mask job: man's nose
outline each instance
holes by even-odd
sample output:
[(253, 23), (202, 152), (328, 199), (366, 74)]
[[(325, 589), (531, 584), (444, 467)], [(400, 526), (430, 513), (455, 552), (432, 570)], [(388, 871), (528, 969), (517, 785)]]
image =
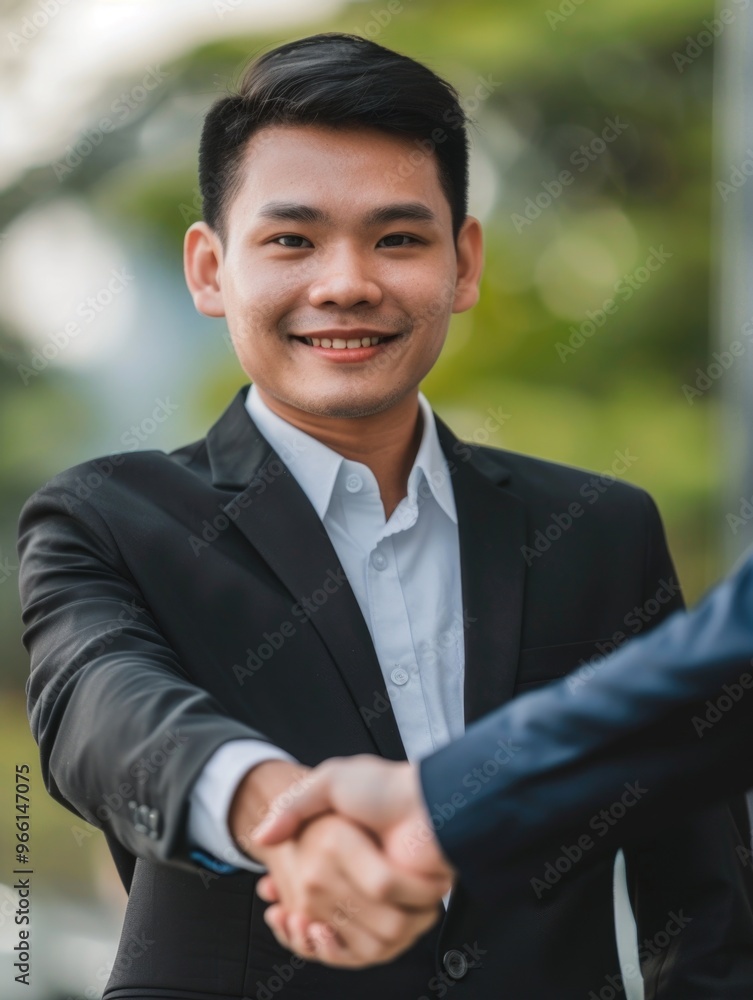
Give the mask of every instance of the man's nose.
[(351, 249), (343, 248), (322, 261), (322, 271), (311, 284), (309, 291), (309, 300), (312, 306), (334, 305), (344, 308), (351, 308), (362, 303), (373, 306), (380, 303), (382, 298), (382, 289), (372, 274), (366, 261)]

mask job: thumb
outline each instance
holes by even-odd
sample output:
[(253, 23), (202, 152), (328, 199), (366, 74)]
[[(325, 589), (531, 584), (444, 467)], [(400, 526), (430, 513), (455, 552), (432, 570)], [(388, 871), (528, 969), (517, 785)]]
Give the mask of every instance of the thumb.
[(329, 783), (325, 774), (315, 770), (302, 781), (295, 784), (272, 800), (267, 814), (250, 835), (251, 842), (258, 845), (275, 845), (293, 837), (307, 820), (332, 810)]

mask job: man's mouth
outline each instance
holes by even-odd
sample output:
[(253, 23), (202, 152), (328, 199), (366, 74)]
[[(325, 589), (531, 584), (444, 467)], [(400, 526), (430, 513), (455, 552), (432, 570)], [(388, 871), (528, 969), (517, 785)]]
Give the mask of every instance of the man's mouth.
[(396, 334), (390, 334), (386, 336), (352, 337), (304, 337), (296, 336), (294, 340), (298, 340), (310, 347), (320, 347), (331, 348), (337, 351), (354, 350), (360, 347), (375, 347), (395, 338)]

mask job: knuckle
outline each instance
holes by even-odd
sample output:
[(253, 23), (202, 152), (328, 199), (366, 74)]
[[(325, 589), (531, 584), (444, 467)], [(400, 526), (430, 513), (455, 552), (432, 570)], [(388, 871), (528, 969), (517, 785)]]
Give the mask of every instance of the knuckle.
[(371, 938), (363, 942), (358, 950), (358, 958), (362, 961), (372, 964), (385, 961), (387, 953), (383, 942), (375, 938)]
[(319, 865), (315, 865), (308, 868), (302, 873), (298, 884), (300, 891), (304, 898), (314, 897), (320, 894), (323, 888), (324, 880), (322, 877), (322, 872)]
[(384, 945), (395, 945), (406, 937), (409, 927), (409, 920), (399, 912), (391, 911), (381, 919), (379, 929), (379, 937)]
[(366, 886), (368, 894), (371, 898), (379, 902), (386, 902), (390, 897), (394, 888), (394, 880), (392, 876), (388, 871), (381, 870), (369, 873), (366, 880)]

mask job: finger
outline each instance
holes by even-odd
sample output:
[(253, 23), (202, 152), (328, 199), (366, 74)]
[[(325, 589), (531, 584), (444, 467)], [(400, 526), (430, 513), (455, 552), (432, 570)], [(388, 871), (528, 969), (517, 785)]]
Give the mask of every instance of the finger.
[(439, 879), (446, 884), (443, 893), (450, 890), (454, 873), (449, 863), (442, 853), (433, 830), (421, 821), (411, 820), (396, 824), (386, 832), (381, 842), (386, 856), (399, 867), (420, 875)]
[(277, 886), (272, 876), (267, 875), (259, 879), (256, 888), (257, 895), (263, 900), (269, 902), (279, 902), (280, 896)]
[(391, 863), (366, 833), (353, 826), (342, 831), (338, 852), (339, 867), (345, 879), (352, 884), (363, 899), (400, 906), (409, 909), (424, 910), (435, 907), (447, 890), (446, 880), (414, 874)]
[(272, 801), (267, 814), (250, 835), (251, 844), (260, 845), (274, 845), (291, 838), (299, 831), (304, 822), (331, 809), (329, 779), (327, 769), (320, 767)]
[(316, 948), (316, 960), (325, 965), (336, 967), (356, 968), (359, 964), (356, 956), (352, 953), (334, 928), (330, 924), (314, 921), (309, 925), (309, 935)]
[(314, 939), (316, 950), (317, 960), (342, 967), (358, 968), (388, 962), (412, 944), (418, 935), (418, 927), (414, 926), (394, 940), (385, 941), (370, 927), (366, 927), (351, 919), (343, 920), (340, 914), (334, 918), (332, 928), (335, 933), (331, 935), (322, 933), (315, 937), (309, 928), (309, 937)]
[(312, 924), (309, 931), (316, 947), (316, 960), (322, 964), (334, 967), (355, 969), (377, 964), (383, 964), (392, 961), (414, 944), (420, 934), (414, 936), (401, 938), (398, 942), (387, 944), (376, 939), (372, 941), (366, 951), (351, 946), (351, 942), (345, 943), (340, 936), (333, 933), (328, 924)]
[(263, 918), (272, 931), (276, 939), (281, 945), (289, 950), (293, 950), (287, 930), (288, 915), (286, 910), (279, 904), (274, 904), (264, 911)]
[(330, 922), (336, 927), (341, 938), (348, 945), (350, 941), (349, 928), (351, 924), (366, 932), (380, 943), (383, 948), (400, 952), (434, 925), (445, 909), (438, 904), (423, 910), (409, 910), (391, 905), (367, 903), (359, 906), (352, 905), (352, 900), (348, 900), (349, 906), (339, 908), (333, 912)]
[(302, 914), (294, 912), (289, 915), (287, 922), (287, 935), (290, 941), (290, 949), (303, 958), (310, 960), (317, 960), (317, 946), (309, 934), (310, 920)]

